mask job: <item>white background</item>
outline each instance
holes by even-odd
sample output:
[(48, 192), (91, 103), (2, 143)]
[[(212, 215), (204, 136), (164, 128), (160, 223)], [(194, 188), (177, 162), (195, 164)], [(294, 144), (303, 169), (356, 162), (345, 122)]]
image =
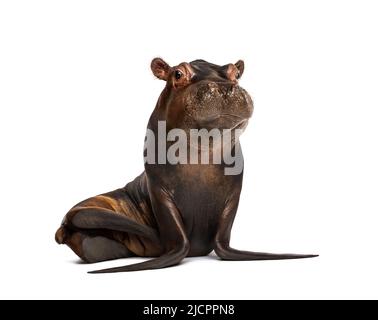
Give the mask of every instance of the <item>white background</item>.
[[(192, 1), (185, 3), (179, 1), (2, 1), (0, 5), (0, 137), (1, 141), (0, 192), (1, 196), (0, 265), (0, 298), (119, 298), (123, 299), (176, 298), (216, 299), (309, 298), (378, 298), (378, 217), (378, 157), (377, 148), (378, 126), (378, 83), (377, 4), (373, 1)], [(232, 243), (235, 247), (254, 250), (278, 252), (320, 253), (320, 258), (304, 260), (257, 262), (221, 262), (214, 257), (186, 259), (180, 266), (163, 270), (104, 275), (89, 275), (85, 271), (135, 262), (141, 259), (120, 260), (93, 265), (80, 264), (71, 250), (54, 242), (54, 233), (67, 210), (80, 200), (123, 186), (143, 170), (142, 149), (146, 123), (164, 83), (154, 78), (149, 69), (150, 60), (159, 55), (172, 65), (200, 58), (222, 65), (244, 59), (246, 67), (241, 83), (254, 97), (255, 113), (242, 139), (245, 162), (244, 186), (239, 210), (233, 230)]]

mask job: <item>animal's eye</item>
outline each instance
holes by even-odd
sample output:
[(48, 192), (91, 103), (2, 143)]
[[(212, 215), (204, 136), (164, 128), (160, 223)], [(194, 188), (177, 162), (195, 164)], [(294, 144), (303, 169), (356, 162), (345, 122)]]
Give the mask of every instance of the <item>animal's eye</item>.
[(175, 79), (177, 80), (182, 79), (180, 78), (184, 75), (183, 74), (180, 70), (176, 70), (175, 73)]

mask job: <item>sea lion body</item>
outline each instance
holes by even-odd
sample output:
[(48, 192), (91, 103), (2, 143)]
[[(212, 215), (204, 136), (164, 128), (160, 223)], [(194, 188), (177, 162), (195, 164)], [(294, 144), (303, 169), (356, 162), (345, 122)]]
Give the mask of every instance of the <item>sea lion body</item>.
[[(214, 250), (222, 260), (253, 260), (306, 258), (314, 255), (277, 254), (261, 253), (235, 250), (229, 246), (231, 229), (236, 213), (242, 186), (243, 170), (232, 174), (224, 174), (229, 164), (224, 158), (218, 163), (201, 163), (204, 150), (189, 143), (185, 150), (189, 153), (194, 151), (200, 160), (198, 164), (184, 161), (177, 163), (160, 163), (161, 151), (155, 148), (153, 152), (154, 161), (146, 162), (144, 172), (124, 187), (83, 201), (74, 206), (66, 215), (55, 237), (58, 243), (67, 245), (82, 259), (87, 262), (95, 262), (132, 256), (155, 257), (151, 260), (126, 266), (96, 271), (93, 273), (132, 271), (161, 268), (175, 265), (188, 256), (204, 256)], [(199, 60), (171, 67), (161, 59), (157, 58), (151, 62), (151, 68), (156, 77), (166, 81), (166, 85), (151, 116), (147, 128), (154, 137), (146, 142), (147, 149), (161, 144), (162, 140), (159, 130), (160, 123), (164, 122), (164, 135), (172, 129), (179, 129), (184, 133), (190, 134), (193, 129), (219, 130), (223, 142), (227, 133), (245, 128), (253, 110), (252, 100), (246, 91), (237, 84), (244, 70), (244, 64), (240, 59), (237, 63), (220, 66)], [(213, 160), (218, 152), (224, 151), (225, 147), (215, 137), (209, 145), (208, 153)], [(234, 153), (241, 148), (237, 137), (233, 136), (230, 140), (230, 150)], [(175, 139), (164, 142), (164, 157), (168, 149), (174, 145)], [(238, 160), (243, 161), (241, 153)]]

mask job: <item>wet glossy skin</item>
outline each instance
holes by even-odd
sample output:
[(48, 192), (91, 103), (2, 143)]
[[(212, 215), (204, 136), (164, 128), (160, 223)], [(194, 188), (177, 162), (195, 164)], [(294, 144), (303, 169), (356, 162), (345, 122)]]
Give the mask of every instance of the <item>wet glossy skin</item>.
[[(252, 260), (305, 258), (313, 255), (273, 254), (241, 251), (230, 248), (229, 244), (232, 225), (236, 214), (242, 185), (243, 174), (225, 176), (224, 171), (225, 163), (220, 164), (145, 164), (145, 172), (123, 188), (88, 199), (76, 205), (68, 212), (56, 234), (56, 242), (66, 244), (84, 261), (93, 262), (132, 256), (155, 257), (149, 261), (111, 269), (95, 271), (95, 273), (132, 271), (161, 268), (176, 265), (187, 256), (195, 256), (208, 255), (213, 249), (222, 260)], [(252, 100), (246, 91), (237, 84), (244, 70), (244, 64), (241, 60), (234, 64), (220, 66), (199, 60), (171, 67), (159, 57), (151, 62), (151, 68), (155, 76), (167, 83), (149, 120), (148, 128), (157, 133), (157, 121), (166, 121), (167, 129), (180, 128), (187, 132), (191, 129), (211, 128), (228, 129), (245, 128), (253, 110)]]

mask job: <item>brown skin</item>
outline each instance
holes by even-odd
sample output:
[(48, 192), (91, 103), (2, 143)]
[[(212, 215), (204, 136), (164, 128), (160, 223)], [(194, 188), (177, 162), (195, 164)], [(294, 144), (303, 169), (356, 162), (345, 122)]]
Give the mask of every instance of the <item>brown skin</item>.
[[(65, 216), (61, 226), (56, 233), (56, 242), (66, 244), (82, 259), (87, 262), (95, 262), (132, 256), (149, 257), (155, 258), (144, 262), (121, 267), (95, 271), (91, 273), (121, 272), (163, 268), (175, 265), (188, 256), (204, 256), (213, 251), (223, 260), (261, 260), (307, 258), (316, 255), (275, 254), (240, 251), (229, 247), (231, 230), (238, 206), (242, 183), (243, 173), (236, 175), (224, 175), (225, 164), (209, 164), (145, 164), (145, 172), (123, 188), (85, 200), (72, 208)], [(179, 128), (187, 132), (191, 129), (211, 128), (228, 129), (245, 128), (253, 110), (252, 100), (246, 91), (238, 85), (238, 79), (243, 75), (244, 63), (240, 59), (237, 63), (220, 66), (199, 60), (171, 67), (159, 57), (150, 62), (152, 71), (157, 78), (166, 81), (166, 85), (149, 120), (148, 128), (155, 132), (157, 146), (157, 122), (165, 119), (168, 129)], [(234, 138), (233, 143), (239, 144)]]

